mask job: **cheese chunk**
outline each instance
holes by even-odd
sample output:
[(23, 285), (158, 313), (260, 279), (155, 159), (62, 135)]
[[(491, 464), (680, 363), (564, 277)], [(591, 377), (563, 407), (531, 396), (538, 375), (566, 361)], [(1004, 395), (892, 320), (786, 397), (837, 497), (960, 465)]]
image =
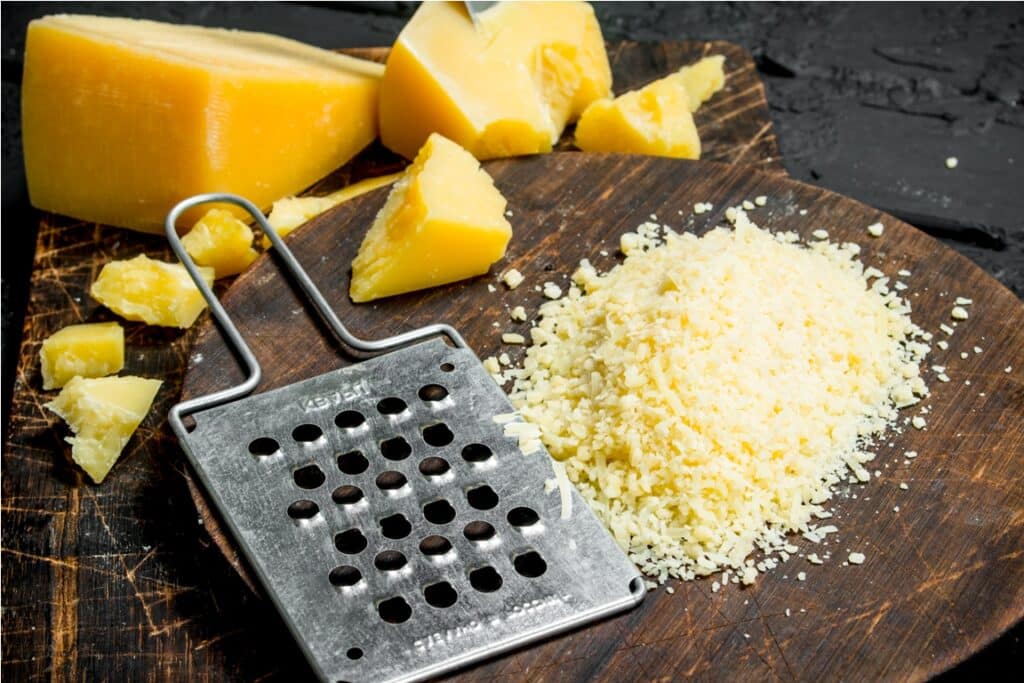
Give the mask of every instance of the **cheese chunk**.
[[(283, 238), (305, 223), (324, 212), (341, 204), (371, 191), (390, 184), (402, 177), (402, 172), (365, 179), (321, 197), (290, 197), (275, 201), (267, 220), (276, 233)], [(262, 241), (264, 247), (270, 247), (270, 240), (264, 235)]]
[(700, 140), (690, 109), (690, 95), (678, 73), (653, 82), (641, 89), (628, 92), (612, 100), (608, 99), (599, 100), (590, 105), (579, 120), (575, 132), (575, 145), (585, 151), (635, 153), (678, 158), (699, 159), (701, 150)]
[(249, 226), (234, 216), (231, 212), (221, 209), (210, 209), (181, 240), (186, 250), (198, 265), (212, 268), (217, 278), (238, 274), (250, 265), (258, 256), (258, 252), (252, 247), (253, 233)]
[(501, 3), (481, 13), (476, 28), (460, 2), (423, 2), (391, 50), (381, 88), (380, 111), (381, 139), (387, 147), (411, 159), (432, 132), (438, 132), (462, 146), (479, 159), (549, 152), (567, 123), (575, 120), (592, 100), (611, 95), (611, 72), (600, 28), (590, 4), (579, 2)]
[(90, 378), (106, 376), (120, 371), (124, 365), (124, 335), (122, 327), (117, 322), (68, 325), (43, 341), (40, 350), (40, 359), (44, 390), (48, 390), (62, 387), (75, 376)]
[(690, 112), (696, 112), (701, 105), (723, 88), (725, 83), (724, 62), (724, 56), (716, 55), (702, 58), (695, 64), (683, 67), (677, 73), (668, 77), (681, 83), (687, 90)]
[(66, 439), (72, 446), (72, 458), (97, 484), (102, 482), (134, 432), (145, 417), (161, 385), (161, 381), (131, 376), (86, 379), (77, 376), (68, 382), (55, 400), (46, 404), (47, 408), (65, 420), (75, 435)]
[(506, 201), (473, 157), (450, 140), (434, 133), (429, 138), (402, 180), (396, 184), (367, 234), (352, 265), (351, 299), (357, 303), (457, 281), (487, 272), (491, 264), (502, 258), (513, 231), (504, 215)]
[[(193, 194), (216, 191), (239, 193), (263, 208), (283, 196), (301, 191), (351, 158), (376, 137), (377, 94), (384, 67), (271, 35), (106, 17), (54, 15), (31, 22), (27, 34), (22, 93), (24, 154), (30, 199), (36, 207), (90, 221), (160, 233), (166, 212), (177, 202)], [(182, 228), (196, 222), (203, 209), (184, 214)]]
[[(98, 278), (91, 286), (90, 293), (92, 297), (125, 319), (144, 322), (148, 324), (184, 328), (189, 327), (206, 307), (206, 302), (182, 265), (153, 260), (144, 255), (140, 255), (130, 260), (109, 262), (103, 267)], [(200, 266), (200, 271), (207, 283), (212, 285), (214, 278), (214, 269)]]

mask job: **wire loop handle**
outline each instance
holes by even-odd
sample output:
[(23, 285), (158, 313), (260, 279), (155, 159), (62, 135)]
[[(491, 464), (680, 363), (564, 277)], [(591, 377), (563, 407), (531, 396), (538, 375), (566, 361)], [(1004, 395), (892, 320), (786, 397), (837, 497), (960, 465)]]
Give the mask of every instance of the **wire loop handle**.
[(339, 339), (350, 348), (367, 353), (377, 353), (391, 350), (436, 335), (445, 335), (457, 348), (467, 348), (465, 341), (455, 329), (445, 324), (434, 324), (378, 340), (365, 340), (352, 335), (345, 326), (283, 240), (267, 222), (262, 212), (248, 200), (240, 196), (227, 193), (208, 193), (194, 196), (180, 202), (168, 213), (165, 223), (165, 233), (173, 251), (184, 266), (210, 308), (211, 313), (230, 346), (239, 356), (247, 371), (247, 378), (241, 384), (176, 404), (170, 411), (170, 420), (179, 437), (183, 438), (186, 431), (182, 422), (183, 416), (247, 396), (259, 384), (262, 374), (259, 362), (185, 249), (176, 230), (177, 221), (185, 211), (205, 203), (227, 203), (240, 207), (250, 215), (269, 240), (288, 272), (300, 286), (306, 296)]

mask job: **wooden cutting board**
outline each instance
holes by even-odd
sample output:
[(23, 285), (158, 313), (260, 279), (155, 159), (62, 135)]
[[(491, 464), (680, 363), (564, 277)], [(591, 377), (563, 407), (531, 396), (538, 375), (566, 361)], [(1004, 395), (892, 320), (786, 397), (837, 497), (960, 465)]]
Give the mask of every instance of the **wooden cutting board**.
[[(104, 483), (94, 487), (70, 461), (64, 426), (42, 406), (55, 395), (41, 390), (38, 357), (39, 343), (67, 324), (118, 319), (88, 296), (88, 288), (106, 262), (145, 253), (154, 258), (174, 259), (164, 239), (39, 212), (37, 244), (10, 417), (4, 442), (2, 489), (3, 673), (22, 679), (49, 677), (55, 680), (183, 678), (211, 680), (256, 680), (277, 674), (280, 679), (305, 666), (294, 650), (278, 646), (291, 640), (268, 603), (247, 590), (213, 545), (193, 502), (192, 481), (164, 417), (178, 398), (196, 328), (182, 332), (126, 322), (126, 372), (165, 380), (151, 412)], [(783, 173), (765, 94), (752, 57), (740, 47), (723, 41), (660, 43), (613, 43), (608, 46), (617, 92), (636, 87), (711, 53), (726, 55), (727, 87), (695, 115), (707, 158)], [(405, 162), (376, 144), (311, 190), (322, 193), (361, 178), (400, 169)], [(383, 61), (387, 48), (344, 49), (347, 53)]]
[[(710, 580), (671, 583), (674, 594), (658, 588), (635, 611), (478, 666), (455, 677), (460, 680), (672, 680), (701, 675), (722, 680), (803, 679), (925, 679), (982, 648), (1024, 613), (1024, 304), (962, 256), (915, 229), (853, 200), (781, 177), (718, 164), (611, 155), (557, 154), (485, 164), (509, 202), (515, 234), (505, 260), (493, 269), (519, 268), (527, 284), (509, 292), (493, 275), (357, 307), (348, 300), (349, 262), (388, 191), (378, 190), (315, 219), (292, 236), (289, 243), (342, 319), (361, 337), (386, 336), (439, 320), (456, 326), (482, 358), (505, 350), (518, 362), (524, 349), (501, 344), (500, 333), (528, 329), (509, 320), (507, 308), (522, 304), (532, 317), (544, 299), (533, 287), (549, 280), (561, 283), (583, 257), (604, 271), (616, 263), (617, 238), (654, 214), (674, 228), (702, 232), (723, 221), (724, 208), (766, 194), (768, 205), (750, 212), (754, 220), (774, 230), (794, 230), (808, 240), (816, 228), (827, 228), (832, 239), (860, 243), (864, 262), (892, 275), (906, 268), (914, 321), (949, 342), (948, 350), (935, 349), (927, 364), (945, 365), (952, 382), (942, 384), (929, 369), (928, 428), (893, 435), (880, 446), (873, 467), (882, 473), (866, 485), (843, 488), (833, 507), (840, 530), (825, 547), (794, 537), (801, 553), (831, 552), (834, 559), (819, 567), (797, 556), (748, 587), (712, 592)], [(265, 257), (228, 289), (222, 300), (264, 367), (261, 392), (354, 362), (327, 334), (270, 257)], [(209, 320), (200, 331), (185, 382), (185, 396), (204, 394), (238, 381), (242, 374)], [(940, 331), (957, 296), (972, 297), (971, 314), (950, 337)], [(254, 647), (262, 641), (265, 623), (243, 626)], [(862, 566), (843, 566), (849, 550), (865, 553)], [(872, 239), (865, 228), (877, 220), (885, 224), (884, 236)], [(694, 202), (712, 202), (714, 212), (695, 217)], [(904, 460), (907, 449), (920, 453), (915, 460)]]

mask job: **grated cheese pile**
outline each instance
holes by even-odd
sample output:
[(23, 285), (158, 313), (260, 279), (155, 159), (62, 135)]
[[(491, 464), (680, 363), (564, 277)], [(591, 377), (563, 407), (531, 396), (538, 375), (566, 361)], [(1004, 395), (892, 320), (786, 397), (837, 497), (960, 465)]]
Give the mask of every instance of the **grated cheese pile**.
[(868, 480), (869, 442), (897, 419), (897, 408), (913, 404), (928, 392), (918, 368), (929, 347), (916, 339), (928, 336), (909, 319), (909, 305), (879, 277), (869, 280), (855, 245), (816, 240), (809, 246), (799, 245), (795, 233), (774, 234), (756, 227), (739, 208), (731, 219), (736, 229), (717, 228), (702, 237), (665, 231), (663, 243), (655, 224), (647, 223), (621, 240), (625, 261), (603, 276), (584, 260), (566, 297), (544, 304), (511, 399), (526, 420), (538, 426), (544, 443), (607, 527), (645, 573), (663, 580), (670, 576), (688, 579), (732, 568), (749, 584), (757, 574), (749, 555), (757, 548), (772, 553), (787, 547), (786, 532), (816, 533), (812, 520), (829, 516), (822, 506), (831, 496), (830, 486), (846, 480), (848, 468), (860, 482)]

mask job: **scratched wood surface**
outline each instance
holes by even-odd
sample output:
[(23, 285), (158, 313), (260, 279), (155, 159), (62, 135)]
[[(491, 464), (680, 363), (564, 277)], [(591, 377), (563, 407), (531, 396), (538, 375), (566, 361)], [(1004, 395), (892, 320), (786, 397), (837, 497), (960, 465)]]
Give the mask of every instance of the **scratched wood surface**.
[[(65, 428), (42, 405), (55, 394), (41, 391), (37, 353), (42, 340), (68, 323), (117, 319), (89, 298), (87, 290), (104, 263), (142, 253), (171, 260), (171, 254), (160, 238), (39, 213), (39, 231), (11, 413), (3, 449), (2, 580), (2, 674), (16, 680), (50, 677), (56, 680), (160, 680), (191, 677), (213, 680), (247, 680), (306, 671), (272, 609), (248, 587), (213, 543), (193, 502), (192, 482), (163, 416), (178, 398), (194, 331), (181, 333), (127, 323), (126, 373), (161, 378), (165, 383), (152, 410), (103, 486), (92, 486), (69, 460)], [(637, 87), (705, 54), (726, 54), (728, 76), (727, 88), (696, 114), (707, 158), (783, 173), (763, 89), (749, 53), (730, 43), (683, 42), (655, 44), (617, 43), (609, 45), (617, 91)], [(358, 179), (402, 168), (404, 162), (376, 144), (311, 190), (325, 192)], [(388, 54), (385, 48), (346, 51), (380, 61)]]
[[(560, 283), (581, 258), (590, 258), (601, 271), (613, 266), (618, 236), (655, 214), (672, 226), (700, 232), (722, 222), (725, 208), (762, 194), (768, 205), (750, 212), (754, 220), (778, 230), (793, 230), (809, 241), (813, 230), (825, 227), (834, 240), (860, 243), (863, 261), (895, 277), (904, 268), (915, 322), (950, 343), (947, 350), (936, 348), (926, 365), (944, 365), (952, 381), (942, 384), (928, 368), (927, 428), (906, 427), (882, 440), (871, 468), (881, 473), (868, 484), (841, 487), (832, 507), (840, 531), (820, 546), (794, 536), (800, 554), (759, 579), (753, 587), (712, 592), (711, 579), (672, 584), (674, 594), (656, 589), (636, 611), (480, 665), (454, 677), (458, 680), (675, 680), (693, 676), (723, 680), (922, 680), (946, 669), (991, 641), (1024, 613), (1024, 304), (971, 262), (916, 229), (853, 200), (778, 176), (728, 166), (636, 157), (565, 154), (485, 164), (513, 210), (514, 238), (498, 270), (516, 266), (528, 284), (510, 292), (493, 275), (356, 307), (347, 298), (349, 267), (362, 235), (388, 194), (382, 189), (315, 219), (292, 237), (289, 243), (333, 307), (359, 337), (385, 336), (437, 321), (452, 323), (482, 358), (505, 350), (518, 362), (524, 348), (500, 344), (501, 333), (528, 329), (509, 320), (508, 308), (523, 304), (531, 318), (545, 299), (532, 287), (549, 279)], [(257, 392), (278, 387), (352, 363), (267, 256), (227, 291), (223, 302), (262, 364), (265, 376)], [(183, 393), (198, 396), (241, 380), (241, 373), (212, 322), (202, 325)], [(970, 319), (959, 323), (951, 337), (938, 329), (949, 323), (954, 298), (973, 297)], [(712, 201), (714, 212), (694, 217), (691, 208), (696, 201)], [(887, 226), (883, 238), (870, 238), (865, 226), (880, 220)], [(849, 551), (863, 552), (867, 558), (862, 566), (844, 566)], [(246, 637), (255, 640), (267, 624), (249, 624)], [(823, 566), (811, 565), (806, 554), (831, 555)], [(399, 590), (418, 590), (410, 579)]]

